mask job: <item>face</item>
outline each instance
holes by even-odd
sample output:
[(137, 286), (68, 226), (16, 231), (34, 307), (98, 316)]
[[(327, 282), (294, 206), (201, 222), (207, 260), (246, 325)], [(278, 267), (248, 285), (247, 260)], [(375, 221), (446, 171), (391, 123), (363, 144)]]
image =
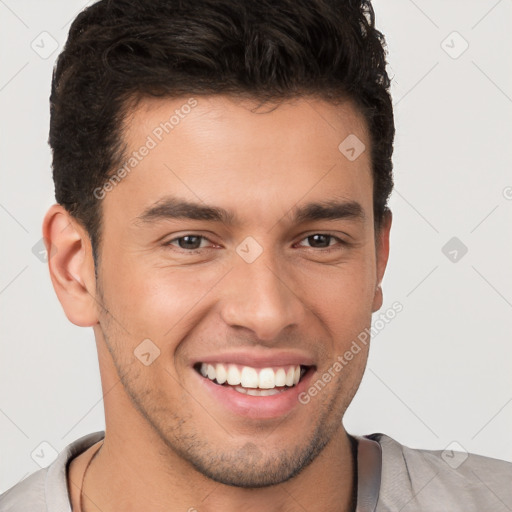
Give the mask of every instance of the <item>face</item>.
[[(332, 372), (333, 364), (371, 323), (371, 313), (381, 307), (380, 282), (387, 257), (386, 243), (376, 245), (368, 134), (362, 117), (347, 103), (337, 107), (313, 98), (285, 102), (273, 109), (224, 96), (198, 96), (193, 99), (144, 99), (127, 121), (124, 137), (131, 158), (119, 183), (108, 186), (102, 202), (103, 229), (97, 298), (103, 305), (95, 331), (99, 343), (105, 344), (130, 401), (130, 407), (140, 412), (148, 429), (155, 431), (167, 448), (210, 478), (233, 486), (254, 487), (276, 484), (291, 478), (312, 462), (342, 428), (341, 420), (362, 378), (367, 357), (366, 346), (340, 371)], [(357, 158), (337, 148), (350, 135), (355, 135), (366, 148)], [(331, 368), (331, 380), (309, 400), (299, 399)], [(388, 232), (385, 228), (379, 240), (387, 240)]]

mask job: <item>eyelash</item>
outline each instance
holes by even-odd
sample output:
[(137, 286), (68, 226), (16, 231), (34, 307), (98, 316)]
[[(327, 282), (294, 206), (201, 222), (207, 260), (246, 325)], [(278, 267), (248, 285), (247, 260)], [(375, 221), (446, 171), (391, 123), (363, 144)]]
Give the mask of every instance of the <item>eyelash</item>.
[[(163, 244), (166, 247), (175, 247), (178, 252), (181, 251), (188, 254), (196, 254), (207, 248), (193, 249), (189, 250), (173, 246), (172, 243), (184, 238), (189, 237), (194, 237), (210, 241), (207, 237), (200, 235), (189, 233), (173, 239), (168, 241)], [(348, 246), (349, 243), (338, 237), (328, 233), (319, 232), (308, 235), (299, 241), (300, 242), (316, 235), (321, 235), (329, 237), (339, 242), (338, 246)], [(329, 246), (325, 248), (317, 248), (311, 247), (311, 249), (315, 249), (322, 252), (327, 253), (337, 249), (336, 245), (332, 246)]]

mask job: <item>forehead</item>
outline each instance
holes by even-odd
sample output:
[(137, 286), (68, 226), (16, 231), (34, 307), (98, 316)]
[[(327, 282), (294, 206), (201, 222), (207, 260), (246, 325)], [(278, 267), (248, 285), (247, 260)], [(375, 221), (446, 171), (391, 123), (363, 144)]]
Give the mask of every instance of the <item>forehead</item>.
[(364, 118), (349, 102), (335, 105), (310, 97), (263, 105), (256, 101), (220, 95), (169, 98), (143, 98), (125, 119), (123, 138), (126, 145), (124, 164), (126, 176), (108, 197), (106, 203), (124, 202), (125, 212), (135, 217), (161, 198), (170, 195), (225, 207), (229, 210), (240, 210), (236, 218), (259, 216), (260, 221), (271, 215), (270, 205), (281, 215), (303, 199), (356, 198), (370, 207), (372, 195), (372, 184), (369, 139)]
[[(325, 139), (326, 145), (336, 141), (344, 134), (357, 134), (361, 139), (368, 136), (365, 118), (349, 99), (335, 104), (310, 96), (289, 98), (264, 102), (258, 100), (220, 94), (218, 95), (200, 95), (169, 98), (141, 97), (133, 108), (129, 109), (124, 124), (124, 139), (128, 142), (135, 142), (142, 136), (151, 135), (160, 142), (170, 133), (188, 135), (193, 131), (197, 138), (207, 135), (210, 140), (234, 136), (238, 142), (250, 135), (254, 143), (271, 141), (274, 147), (281, 141), (284, 150), (287, 137), (292, 131), (296, 140), (300, 136), (313, 143), (318, 143), (317, 135)], [(279, 132), (283, 135), (276, 140), (275, 135)], [(215, 133), (209, 130), (215, 126)]]

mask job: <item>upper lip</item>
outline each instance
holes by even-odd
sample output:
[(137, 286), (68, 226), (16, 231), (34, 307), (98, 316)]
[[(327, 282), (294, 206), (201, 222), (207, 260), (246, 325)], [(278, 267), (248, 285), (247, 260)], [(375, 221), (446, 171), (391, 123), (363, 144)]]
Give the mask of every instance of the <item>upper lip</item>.
[(218, 363), (227, 364), (235, 364), (257, 368), (274, 367), (278, 366), (299, 365), (310, 366), (314, 365), (313, 359), (309, 355), (295, 351), (274, 350), (266, 354), (259, 352), (249, 351), (245, 351), (233, 351), (206, 355), (202, 357), (198, 358), (193, 361), (193, 366), (198, 363), (205, 363), (214, 364)]

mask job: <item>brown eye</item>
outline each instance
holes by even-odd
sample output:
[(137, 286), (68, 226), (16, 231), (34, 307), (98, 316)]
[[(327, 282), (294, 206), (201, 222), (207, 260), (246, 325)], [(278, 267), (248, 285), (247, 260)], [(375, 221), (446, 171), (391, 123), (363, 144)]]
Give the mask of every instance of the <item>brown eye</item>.
[(190, 234), (186, 235), (172, 239), (164, 244), (166, 246), (173, 246), (186, 251), (192, 251), (200, 249), (202, 240), (208, 240), (204, 237), (199, 235), (194, 235)]
[(329, 243), (333, 240), (338, 241), (342, 246), (345, 242), (339, 238), (329, 234), (320, 233), (316, 233), (307, 237), (303, 239), (308, 241), (310, 247), (322, 249), (331, 247), (333, 244)]

